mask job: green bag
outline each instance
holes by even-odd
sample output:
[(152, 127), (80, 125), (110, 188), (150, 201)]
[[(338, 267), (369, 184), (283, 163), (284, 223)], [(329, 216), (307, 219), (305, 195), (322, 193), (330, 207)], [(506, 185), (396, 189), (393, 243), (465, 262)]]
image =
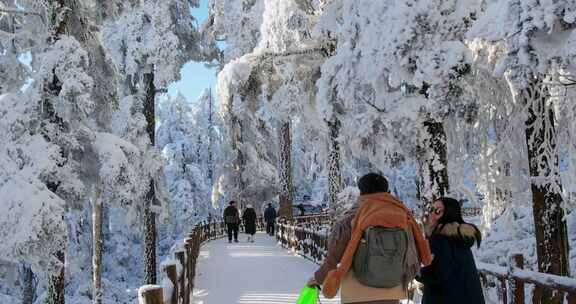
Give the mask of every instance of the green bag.
[(319, 290), (317, 287), (313, 287), (305, 286), (301, 291), (298, 299), (296, 303), (297, 304), (317, 304), (319, 300)]

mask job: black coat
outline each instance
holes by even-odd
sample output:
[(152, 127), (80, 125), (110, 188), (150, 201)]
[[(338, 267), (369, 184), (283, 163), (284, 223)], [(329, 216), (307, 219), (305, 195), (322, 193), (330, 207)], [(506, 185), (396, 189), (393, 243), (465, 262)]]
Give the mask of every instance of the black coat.
[(264, 217), (265, 221), (268, 222), (273, 222), (276, 218), (277, 216), (276, 211), (273, 207), (269, 207), (265, 210)]
[(247, 208), (244, 212), (242, 218), (244, 223), (245, 229), (246, 234), (251, 234), (251, 235), (256, 233), (256, 219), (257, 217), (254, 209), (252, 208)]
[(451, 223), (443, 226), (439, 232), (433, 234), (429, 240), (432, 253), (434, 257), (432, 264), (421, 269), (421, 276), (416, 279), (424, 284), (424, 292), (422, 304), (485, 304), (479, 276), (471, 249), (475, 242), (479, 242), (480, 238), (479, 233), (475, 226), (468, 224)]
[(240, 222), (239, 213), (237, 208), (233, 206), (228, 206), (224, 211), (224, 220), (226, 224), (239, 224)]

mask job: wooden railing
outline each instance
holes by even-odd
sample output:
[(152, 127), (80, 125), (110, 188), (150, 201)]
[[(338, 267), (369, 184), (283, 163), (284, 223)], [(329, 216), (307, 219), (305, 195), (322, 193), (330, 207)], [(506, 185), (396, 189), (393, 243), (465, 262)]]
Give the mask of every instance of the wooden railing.
[(196, 273), (196, 265), (202, 244), (207, 241), (219, 238), (224, 236), (226, 232), (226, 227), (222, 221), (209, 222), (197, 224), (187, 238), (177, 245), (174, 251), (172, 259), (167, 259), (161, 266), (161, 270), (162, 286), (158, 285), (146, 285), (139, 288), (139, 304), (190, 304), (190, 300), (193, 293), (194, 284), (194, 280)]
[[(526, 285), (529, 284), (533, 285), (532, 294), (530, 303), (540, 304), (543, 291), (547, 290), (559, 294), (558, 296), (564, 299), (565, 303), (576, 304), (576, 279), (531, 271), (524, 269), (524, 257), (520, 254), (516, 254), (511, 257), (508, 267), (489, 264), (478, 262), (477, 266), (480, 272), (481, 280), (485, 289), (496, 287), (498, 292), (499, 303), (525, 304), (526, 300)], [(495, 281), (490, 282), (489, 277), (495, 278)]]
[[(210, 222), (203, 222), (195, 226), (191, 233), (181, 243), (176, 245), (176, 249), (172, 259), (165, 260), (161, 265), (161, 278), (163, 286), (157, 285), (148, 285), (142, 286), (139, 290), (139, 304), (191, 304), (190, 300), (193, 294), (194, 285), (194, 281), (196, 274), (196, 266), (202, 244), (206, 242), (226, 236), (227, 231), (226, 226), (222, 220)], [(257, 219), (257, 230), (261, 231), (265, 229), (265, 225), (261, 217)], [(240, 231), (244, 230), (243, 224), (240, 224)]]
[[(528, 303), (541, 304), (540, 299), (543, 291), (547, 290), (561, 294), (567, 304), (576, 304), (576, 279), (531, 271), (524, 269), (524, 260), (522, 255), (514, 255), (507, 267), (478, 262), (477, 264), (484, 290), (496, 287), (499, 303), (526, 304), (526, 285), (533, 285), (531, 301)], [(282, 246), (318, 264), (325, 258), (328, 248), (328, 242), (329, 226), (322, 224), (324, 215), (317, 219), (310, 215), (304, 220), (279, 220), (276, 225), (276, 237)]]
[(478, 216), (482, 214), (482, 208), (474, 207), (469, 207), (467, 208), (462, 208), (462, 216), (465, 217), (469, 217)]
[(322, 213), (320, 213), (308, 215), (300, 216), (295, 216), (291, 221), (291, 222), (304, 225), (327, 225), (331, 226), (331, 225), (333, 221), (333, 216), (326, 212)]
[(294, 251), (304, 257), (316, 263), (319, 263), (326, 257), (328, 244), (328, 230), (331, 225), (330, 218), (324, 214), (317, 216), (310, 216), (296, 217), (292, 220), (280, 219), (276, 222), (276, 227), (275, 232), (277, 240), (281, 243), (283, 247)]

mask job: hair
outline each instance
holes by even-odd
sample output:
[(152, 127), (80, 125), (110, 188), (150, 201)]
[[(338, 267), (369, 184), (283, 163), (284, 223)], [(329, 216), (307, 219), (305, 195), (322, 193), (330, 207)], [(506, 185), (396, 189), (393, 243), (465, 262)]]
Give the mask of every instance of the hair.
[(270, 203), (269, 202), (267, 206), (269, 207), (272, 207), (272, 204)]
[(460, 202), (455, 199), (447, 197), (443, 197), (436, 200), (442, 202), (444, 207), (444, 213), (438, 221), (439, 224), (446, 224), (455, 222), (461, 224), (465, 222), (462, 216), (461, 206)]
[(231, 205), (237, 203), (233, 200), (232, 200), (228, 203)]
[(451, 223), (466, 224), (473, 226), (476, 231), (475, 236), (477, 240), (477, 245), (479, 248), (481, 241), (481, 233), (475, 225), (471, 224), (465, 222), (463, 218), (462, 213), (461, 203), (457, 200), (453, 198), (447, 197), (442, 197), (435, 200), (436, 201), (441, 201), (444, 207), (444, 212), (442, 216), (438, 221), (438, 227)]
[(368, 173), (360, 178), (358, 182), (358, 187), (360, 191), (360, 195), (384, 192), (389, 192), (388, 182), (385, 177), (379, 174), (375, 173)]

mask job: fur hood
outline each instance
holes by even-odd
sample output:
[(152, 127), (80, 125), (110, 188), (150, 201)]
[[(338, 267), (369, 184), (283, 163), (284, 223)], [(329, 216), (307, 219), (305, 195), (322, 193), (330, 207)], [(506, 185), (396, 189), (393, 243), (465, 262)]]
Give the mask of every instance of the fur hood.
[(475, 225), (467, 223), (458, 223), (455, 222), (451, 223), (445, 224), (437, 228), (441, 229), (434, 234), (439, 235), (445, 236), (449, 238), (455, 242), (465, 246), (472, 247), (476, 242), (479, 248), (481, 241), (481, 233)]

